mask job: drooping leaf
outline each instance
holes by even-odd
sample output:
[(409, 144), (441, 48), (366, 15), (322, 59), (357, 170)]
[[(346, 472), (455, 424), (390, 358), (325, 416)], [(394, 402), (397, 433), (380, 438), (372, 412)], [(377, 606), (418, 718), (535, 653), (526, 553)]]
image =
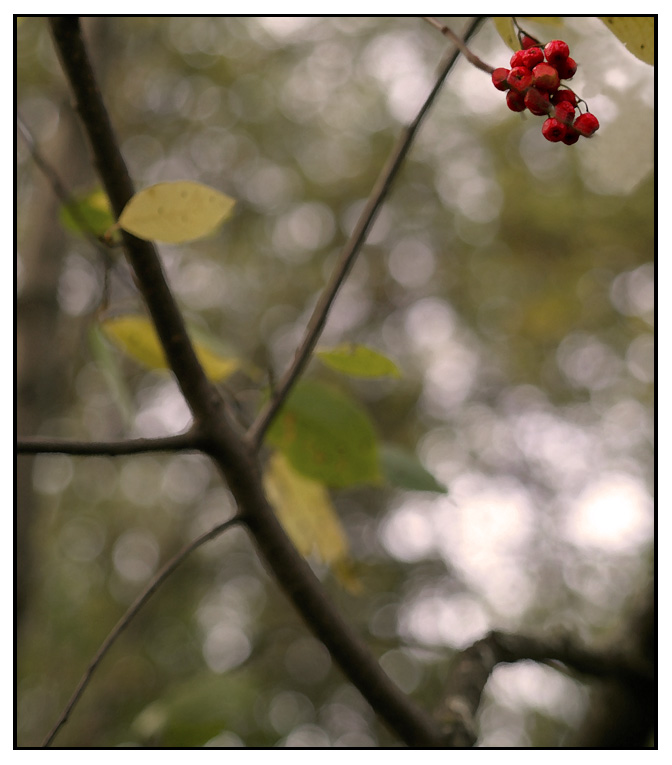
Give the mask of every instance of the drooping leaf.
[[(106, 336), (126, 354), (149, 369), (165, 369), (169, 368), (164, 352), (153, 324), (148, 318), (138, 315), (123, 315), (106, 319), (101, 322), (102, 329)], [(225, 380), (241, 367), (240, 362), (236, 359), (223, 356), (213, 351), (200, 341), (193, 343), (196, 354), (208, 378), (215, 383)]]
[(284, 453), (294, 469), (307, 476), (332, 487), (344, 487), (365, 483), (379, 483), (380, 476), (376, 435), (372, 424), (366, 412), (353, 400), (332, 387), (313, 381), (300, 381), (292, 392), (267, 434), (268, 441)]
[(160, 183), (146, 188), (135, 194), (126, 205), (119, 219), (119, 226), (139, 238), (170, 243), (180, 243), (208, 236), (226, 219), (231, 215), (235, 200), (211, 187), (193, 181), (177, 181)]
[(316, 355), (323, 363), (333, 369), (342, 373), (357, 377), (369, 378), (388, 377), (401, 377), (400, 370), (393, 361), (379, 352), (362, 345), (350, 343), (345, 343), (333, 348), (316, 350)]
[(62, 225), (67, 229), (79, 235), (92, 234), (96, 236), (103, 236), (109, 229), (115, 225), (115, 220), (111, 210), (108, 197), (100, 188), (74, 199), (67, 205), (63, 205), (60, 210), (59, 217)]
[(447, 488), (442, 484), (425, 468), (414, 454), (406, 450), (391, 444), (383, 444), (380, 448), (380, 457), (382, 472), (388, 485), (412, 491), (424, 491), (442, 493), (447, 493)]
[[(516, 27), (513, 22), (513, 17), (509, 16), (496, 16), (491, 18), (496, 29), (508, 47), (515, 51), (520, 48)], [(549, 17), (516, 17), (519, 25), (523, 28), (525, 27), (524, 21), (557, 27), (563, 25), (563, 21), (562, 17), (547, 16)]]
[(632, 54), (649, 65), (653, 65), (655, 61), (655, 18), (651, 16), (632, 17), (624, 16), (616, 17), (599, 17), (603, 22), (626, 47)]
[(282, 453), (276, 452), (271, 456), (264, 472), (264, 488), (281, 524), (296, 547), (304, 557), (313, 556), (331, 568), (336, 577), (348, 589), (356, 589), (356, 581), (351, 574), (347, 538), (324, 485), (297, 472)]

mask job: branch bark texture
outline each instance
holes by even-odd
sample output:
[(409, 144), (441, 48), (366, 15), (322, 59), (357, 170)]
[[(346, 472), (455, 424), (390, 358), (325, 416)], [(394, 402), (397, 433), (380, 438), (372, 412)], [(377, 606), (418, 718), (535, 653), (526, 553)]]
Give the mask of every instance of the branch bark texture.
[[(444, 747), (448, 741), (440, 725), (394, 685), (356, 632), (344, 621), (306, 562), (287, 538), (264, 494), (257, 452), (263, 433), (303, 369), (326, 320), (327, 313), (339, 287), (346, 276), (389, 187), (389, 183), (409, 148), (417, 126), (457, 57), (457, 52), (446, 66), (430, 97), (372, 194), (365, 219), (361, 220), (342, 258), (340, 267), (320, 303), (321, 308), (310, 325), (303, 345), (273, 401), (274, 411), (268, 412), (259, 421), (254, 438), (247, 437), (228, 411), (217, 390), (209, 383), (195, 355), (180, 312), (166, 279), (154, 245), (124, 233), (124, 248), (172, 369), (195, 419), (194, 429), (203, 450), (210, 455), (224, 476), (238, 504), (240, 519), (245, 523), (276, 580), (315, 635), (324, 643), (336, 661), (391, 731), (412, 747)], [(135, 191), (102, 99), (76, 17), (53, 17), (50, 21), (52, 34), (102, 181), (117, 218)], [(478, 20), (471, 25), (472, 34), (478, 25)]]

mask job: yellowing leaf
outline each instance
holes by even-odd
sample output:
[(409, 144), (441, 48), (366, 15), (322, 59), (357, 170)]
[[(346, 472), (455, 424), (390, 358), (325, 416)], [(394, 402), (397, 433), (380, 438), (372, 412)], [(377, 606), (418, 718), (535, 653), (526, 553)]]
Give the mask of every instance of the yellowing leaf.
[[(109, 339), (130, 357), (149, 369), (165, 369), (169, 368), (164, 352), (153, 324), (148, 318), (137, 315), (124, 315), (107, 319), (101, 322), (102, 330)], [(241, 367), (238, 360), (217, 354), (200, 342), (193, 342), (194, 349), (208, 379), (214, 382), (223, 381)]]
[(599, 17), (620, 41), (624, 43), (627, 49), (638, 58), (648, 64), (653, 65), (655, 61), (655, 18), (651, 16), (634, 17), (618, 16), (620, 17)]
[(324, 485), (296, 472), (282, 453), (276, 452), (271, 457), (264, 472), (263, 482), (267, 497), (275, 509), (278, 519), (297, 549), (304, 557), (313, 556), (330, 567), (337, 578), (347, 589), (356, 589), (358, 584), (352, 575), (346, 536)]
[(119, 218), (119, 226), (139, 238), (170, 243), (180, 243), (204, 237), (210, 234), (226, 219), (231, 215), (235, 200), (208, 186), (195, 182), (185, 181), (159, 183), (141, 190), (130, 199)]
[(513, 50), (518, 50), (520, 46), (518, 40), (515, 27), (511, 16), (499, 16), (491, 18), (496, 29), (506, 44)]
[[(514, 51), (519, 50), (520, 46), (515, 25), (511, 16), (498, 16), (492, 18), (495, 27), (498, 32), (506, 44)], [(563, 21), (561, 17), (548, 16), (546, 17), (516, 17), (518, 23), (521, 28), (526, 29), (523, 20), (537, 24), (542, 24), (554, 27), (563, 26)], [(536, 37), (532, 32), (529, 33)], [(544, 40), (539, 41), (544, 43)]]
[(333, 348), (316, 350), (316, 355), (326, 365), (335, 370), (352, 376), (368, 378), (383, 377), (400, 377), (401, 373), (394, 362), (382, 354), (365, 346), (351, 343), (345, 343)]

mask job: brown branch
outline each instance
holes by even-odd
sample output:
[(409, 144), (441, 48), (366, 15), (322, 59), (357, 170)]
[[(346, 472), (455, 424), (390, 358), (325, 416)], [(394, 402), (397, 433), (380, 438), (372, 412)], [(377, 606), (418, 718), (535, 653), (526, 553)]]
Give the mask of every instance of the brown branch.
[[(293, 361), (280, 380), (272, 395), (248, 431), (248, 438), (255, 448), (259, 447), (268, 428), (279, 411), (308, 362), (323, 330), (333, 303), (343, 283), (350, 272), (382, 205), (387, 197), (423, 120), (438, 94), (446, 78), (458, 59), (460, 50), (455, 50), (443, 67), (433, 88), (414, 119), (402, 132), (378, 178), (370, 194), (366, 205), (341, 253), (329, 280), (316, 305), (309, 321), (302, 341), (295, 354)], [(477, 18), (468, 26), (464, 40), (470, 39), (482, 23), (483, 18)], [(464, 49), (464, 45), (460, 42), (459, 49)]]
[(167, 452), (187, 450), (200, 450), (200, 441), (198, 435), (194, 430), (181, 434), (160, 438), (143, 438), (106, 442), (89, 442), (38, 437), (18, 440), (16, 444), (17, 454), (32, 454), (57, 453), (78, 456), (116, 456), (155, 452)]
[[(266, 413), (256, 430), (257, 438), (246, 439), (229, 417), (220, 396), (208, 382), (196, 358), (184, 327), (184, 322), (166, 281), (155, 248), (149, 243), (124, 234), (124, 243), (127, 256), (149, 308), (170, 365), (196, 420), (195, 426), (202, 446), (221, 470), (238, 505), (241, 519), (245, 522), (275, 579), (311, 630), (324, 644), (343, 671), (393, 733), (412, 747), (443, 747), (447, 742), (440, 726), (393, 683), (356, 632), (342, 617), (307, 563), (295, 549), (276, 517), (263, 492), (260, 466), (255, 448), (271, 418)], [(54, 41), (75, 97), (78, 111), (93, 151), (96, 164), (116, 215), (120, 213), (134, 191), (92, 71), (77, 18), (56, 16), (50, 20)], [(327, 294), (324, 302), (330, 304), (358, 249), (389, 186), (385, 184), (369, 204), (373, 209), (367, 220), (359, 226), (352, 253), (343, 259), (341, 274), (333, 280), (333, 294)], [(283, 400), (305, 364), (320, 329), (312, 327), (301, 356), (286, 377), (281, 395), (272, 406)], [(316, 326), (325, 321), (325, 310), (316, 320)], [(477, 21), (470, 25), (470, 34), (479, 26)], [(418, 123), (429, 105), (429, 100), (418, 117)], [(432, 99), (440, 87), (441, 79), (432, 92)], [(446, 75), (452, 65), (450, 61), (445, 68)]]
[(654, 683), (654, 672), (652, 667), (637, 657), (608, 652), (598, 652), (585, 648), (569, 638), (557, 639), (548, 639), (496, 632), (492, 632), (461, 652), (456, 659), (447, 685), (442, 714), (443, 719), (451, 731), (450, 738), (451, 746), (458, 747), (473, 746), (476, 740), (476, 716), (486, 682), (496, 666), (501, 663), (512, 663), (523, 660), (531, 660), (558, 668), (558, 664), (584, 676), (603, 679), (607, 678), (619, 680), (639, 688), (652, 688)]
[(136, 599), (109, 633), (90, 662), (71, 697), (62, 711), (57, 721), (42, 743), (43, 748), (49, 747), (58, 732), (68, 719), (74, 707), (77, 703), (88, 685), (92, 675), (100, 663), (117, 639), (148, 600), (182, 562), (193, 552), (207, 542), (215, 538), (232, 526), (240, 522), (240, 518), (234, 518), (219, 524), (190, 543), (168, 561), (150, 583)]
[[(151, 314), (167, 358), (189, 407), (198, 421), (211, 421), (214, 415), (219, 420), (218, 425), (232, 431), (233, 425), (223, 414), (215, 415), (215, 410), (224, 408), (215, 388), (209, 383), (197, 358), (187, 333), (183, 318), (167, 282), (154, 245), (122, 231), (125, 252), (135, 274), (136, 280)], [(76, 108), (92, 149), (95, 163), (115, 216), (119, 216), (135, 191), (98, 88), (96, 80), (81, 35), (78, 17), (51, 17), (50, 25), (57, 51), (74, 96)]]
[(467, 47), (464, 41), (457, 36), (451, 29), (433, 17), (423, 16), (422, 18), (433, 27), (437, 29), (455, 45), (458, 49), (471, 64), (485, 72), (491, 75), (494, 70), (493, 67), (484, 62)]

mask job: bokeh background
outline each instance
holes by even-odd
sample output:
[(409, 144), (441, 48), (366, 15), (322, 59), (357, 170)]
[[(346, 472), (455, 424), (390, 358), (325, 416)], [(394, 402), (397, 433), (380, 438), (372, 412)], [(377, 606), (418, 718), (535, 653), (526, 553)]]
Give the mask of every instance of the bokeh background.
[[(339, 382), (368, 409), (382, 438), (412, 449), (449, 491), (446, 495), (364, 488), (333, 493), (364, 590), (353, 596), (322, 570), (327, 589), (399, 685), (428, 709), (436, 708), (455, 653), (494, 628), (543, 635), (571, 634), (595, 648), (649, 646), (653, 572), (654, 196), (654, 75), (593, 16), (522, 25), (542, 40), (564, 38), (580, 66), (572, 85), (602, 123), (596, 137), (569, 147), (542, 139), (541, 118), (511, 113), (487, 76), (462, 60), (449, 77), (331, 315), (323, 340), (365, 342), (394, 358), (404, 372), (401, 381)], [(290, 360), (318, 294), (403, 125), (415, 115), (449, 46), (436, 30), (414, 17), (104, 18), (83, 21), (115, 128), (137, 188), (164, 180), (195, 179), (237, 198), (236, 214), (214, 238), (189, 245), (159, 247), (171, 285), (187, 317), (216, 335), (230, 352), (279, 374)], [(111, 651), (56, 743), (65, 746), (220, 746), (379, 747), (397, 744), (294, 614), (265, 571), (246, 535), (235, 528), (200, 550), (164, 585)], [(17, 463), (17, 744), (37, 745), (51, 727), (96, 648), (160, 565), (184, 543), (235, 512), (230, 494), (205, 457), (183, 454), (120, 458), (20, 457)], [(189, 414), (170, 375), (144, 370), (118, 356), (112, 370), (89, 339), (104, 294), (105, 270), (99, 251), (58, 223), (59, 204), (20, 133), (17, 137), (17, 412), (19, 433), (101, 440), (170, 434), (188, 427)], [(546, 666), (525, 662), (493, 672), (479, 718), (479, 746), (559, 746), (578, 742), (601, 699), (597, 685)], [(17, 29), (17, 110), (45, 157), (74, 194), (98, 185), (43, 18), (25, 18)], [(120, 255), (108, 278), (110, 312), (140, 308)], [(506, 66), (511, 53), (487, 21), (470, 45), (491, 66)], [(251, 417), (260, 385), (242, 376), (230, 385)], [(452, 18), (449, 25), (461, 32), (469, 19)], [(312, 365), (308, 375), (336, 380)]]

